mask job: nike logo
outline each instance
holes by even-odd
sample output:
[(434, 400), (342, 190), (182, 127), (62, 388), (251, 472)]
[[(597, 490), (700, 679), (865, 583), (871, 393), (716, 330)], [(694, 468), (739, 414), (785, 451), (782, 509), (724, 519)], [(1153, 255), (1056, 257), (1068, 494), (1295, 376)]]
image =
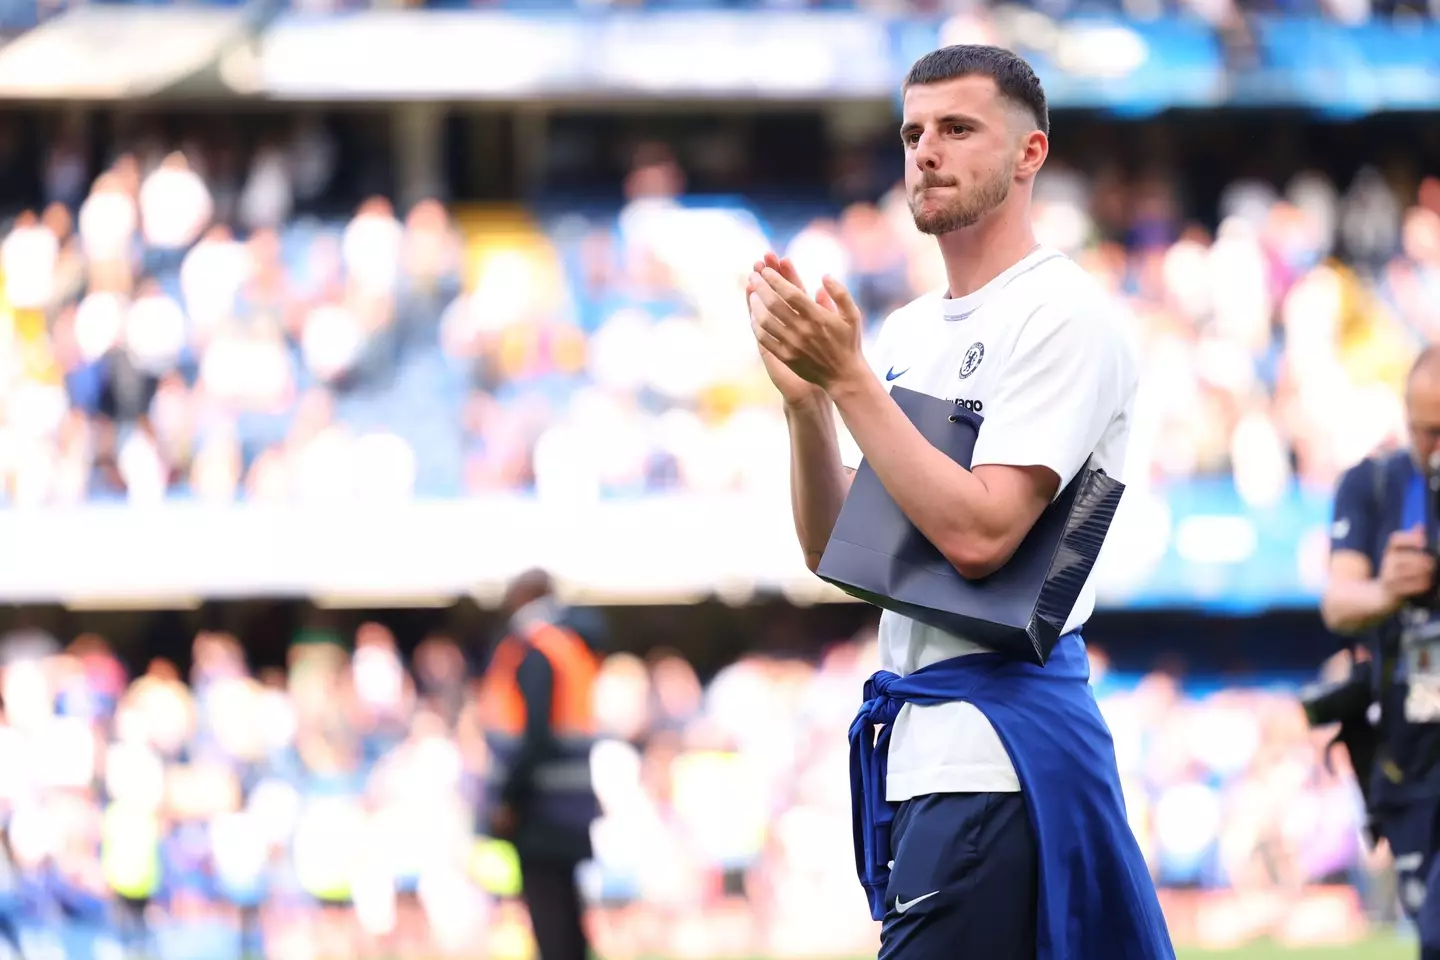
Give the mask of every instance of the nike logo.
[(903, 914), (919, 903), (934, 896), (938, 895), (940, 891), (936, 890), (908, 901), (904, 901), (897, 897), (895, 904), (895, 910), (897, 914)]
[(886, 381), (893, 381), (908, 371), (908, 367), (898, 372), (896, 372), (892, 366), (887, 371), (885, 377)]

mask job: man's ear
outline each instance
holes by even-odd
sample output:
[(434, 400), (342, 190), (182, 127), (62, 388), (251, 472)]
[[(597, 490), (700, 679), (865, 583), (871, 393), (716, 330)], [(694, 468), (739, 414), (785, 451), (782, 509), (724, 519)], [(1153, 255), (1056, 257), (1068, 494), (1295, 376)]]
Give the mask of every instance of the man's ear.
[(1032, 127), (1021, 135), (1017, 148), (1018, 158), (1016, 166), (1016, 174), (1018, 178), (1033, 179), (1038, 173), (1048, 156), (1048, 137), (1041, 131)]

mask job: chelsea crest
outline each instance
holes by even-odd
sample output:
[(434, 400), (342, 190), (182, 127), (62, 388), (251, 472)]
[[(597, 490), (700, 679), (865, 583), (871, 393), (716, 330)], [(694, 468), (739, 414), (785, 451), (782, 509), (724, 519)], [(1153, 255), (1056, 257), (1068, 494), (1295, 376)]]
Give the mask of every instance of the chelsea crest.
[(976, 370), (983, 360), (985, 351), (983, 343), (975, 342), (966, 350), (959, 372), (959, 377), (963, 379), (968, 378)]

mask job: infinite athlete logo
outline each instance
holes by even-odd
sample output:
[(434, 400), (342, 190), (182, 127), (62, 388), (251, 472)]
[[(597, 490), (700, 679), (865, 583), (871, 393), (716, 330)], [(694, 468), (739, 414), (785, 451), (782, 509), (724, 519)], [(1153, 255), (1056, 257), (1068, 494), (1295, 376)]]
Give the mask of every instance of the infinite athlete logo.
[(968, 378), (976, 370), (983, 360), (985, 349), (983, 343), (977, 342), (971, 345), (965, 353), (959, 373), (961, 379)]

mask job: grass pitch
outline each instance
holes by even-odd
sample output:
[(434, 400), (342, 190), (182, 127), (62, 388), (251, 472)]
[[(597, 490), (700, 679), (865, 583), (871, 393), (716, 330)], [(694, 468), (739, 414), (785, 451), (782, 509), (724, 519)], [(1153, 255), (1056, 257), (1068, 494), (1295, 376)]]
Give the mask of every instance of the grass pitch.
[(1209, 950), (1185, 949), (1178, 951), (1179, 960), (1416, 960), (1419, 948), (1412, 942), (1393, 937), (1379, 937), (1363, 943), (1344, 947), (1295, 948), (1262, 942), (1235, 949), (1213, 951)]

